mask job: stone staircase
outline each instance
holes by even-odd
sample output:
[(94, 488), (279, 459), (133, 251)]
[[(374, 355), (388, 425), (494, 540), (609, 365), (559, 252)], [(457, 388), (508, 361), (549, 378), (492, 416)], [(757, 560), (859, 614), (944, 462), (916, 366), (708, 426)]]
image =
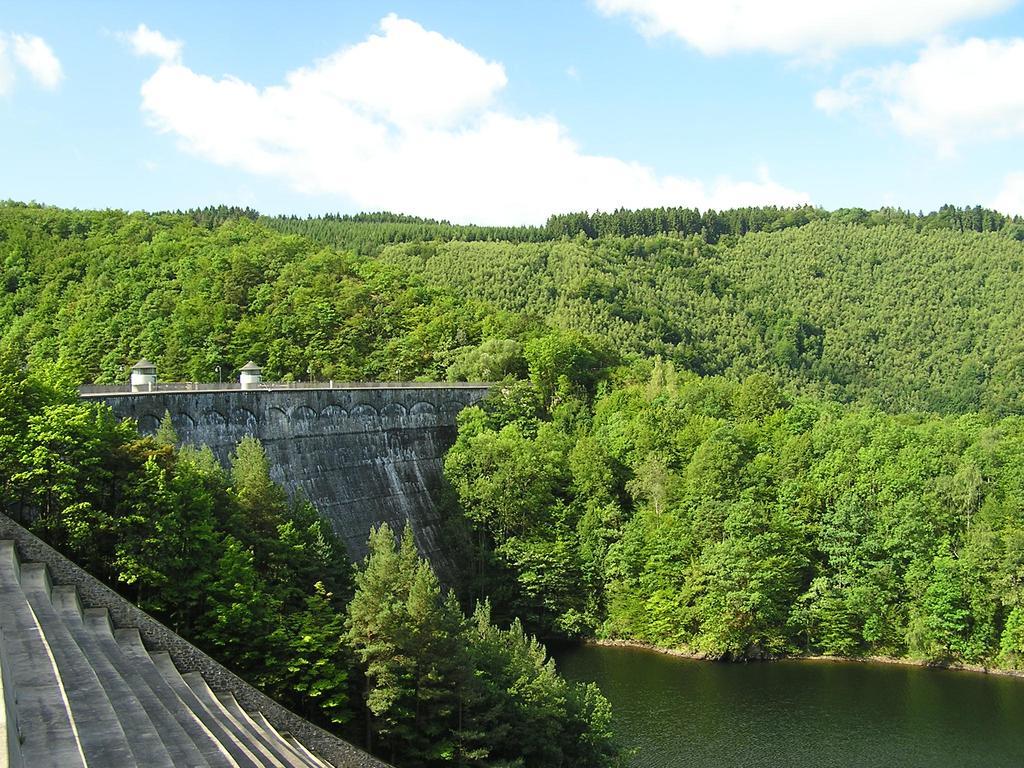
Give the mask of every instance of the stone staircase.
[[(276, 730), (261, 711), (247, 711), (230, 690), (213, 691), (201, 671), (180, 671), (167, 651), (147, 650), (137, 627), (114, 628), (108, 607), (83, 607), (78, 586), (53, 584), (50, 567), (43, 562), (23, 562), (14, 540), (0, 540), (0, 689), (4, 706), (0, 710), (0, 768), (207, 768), (239, 768), (265, 766), (280, 768), (319, 768), (332, 765), (291, 737)], [(348, 765), (382, 765), (349, 745), (354, 758)]]

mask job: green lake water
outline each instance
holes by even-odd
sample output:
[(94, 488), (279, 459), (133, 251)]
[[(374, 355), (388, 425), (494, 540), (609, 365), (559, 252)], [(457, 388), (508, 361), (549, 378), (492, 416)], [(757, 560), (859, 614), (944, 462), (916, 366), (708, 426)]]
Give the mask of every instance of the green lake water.
[(639, 768), (725, 768), (758, 766), (856, 768), (1024, 768), (1024, 679), (904, 666), (813, 661), (731, 664), (697, 661), (631, 648), (585, 646), (556, 652), (559, 670), (570, 679), (596, 682), (613, 705), (616, 731), (624, 745), (633, 751), (629, 764)]

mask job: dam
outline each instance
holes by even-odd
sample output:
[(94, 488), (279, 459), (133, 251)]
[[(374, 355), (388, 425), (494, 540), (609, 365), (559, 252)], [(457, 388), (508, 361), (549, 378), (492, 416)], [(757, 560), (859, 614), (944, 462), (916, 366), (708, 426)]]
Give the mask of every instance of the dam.
[(444, 454), (456, 440), (456, 415), (488, 394), (488, 384), (444, 383), (263, 383), (257, 373), (228, 384), (155, 384), (155, 379), (138, 381), (133, 369), (133, 385), (83, 387), (81, 398), (106, 402), (117, 417), (135, 419), (142, 434), (154, 434), (168, 413), (181, 445), (208, 446), (224, 465), (242, 437), (253, 435), (262, 442), (271, 466), (271, 477), (293, 497), (301, 493), (333, 526), (354, 561), (364, 558), (369, 529), (386, 521), (398, 532), (409, 522), (419, 549), (444, 579), (456, 573), (455, 558), (446, 546), (447, 524), (439, 508)]

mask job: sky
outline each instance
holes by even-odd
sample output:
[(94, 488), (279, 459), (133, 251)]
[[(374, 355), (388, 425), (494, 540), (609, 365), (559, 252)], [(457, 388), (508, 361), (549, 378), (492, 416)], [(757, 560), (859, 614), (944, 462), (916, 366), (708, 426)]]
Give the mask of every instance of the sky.
[(666, 205), (716, 209), (763, 204), (934, 210), (944, 203), (987, 206), (1024, 215), (1024, 0), (776, 0), (555, 0), (394, 2), (93, 2), (0, 3), (0, 198), (71, 207), (171, 210), (218, 204), (249, 206), (271, 215), (391, 210), (468, 224), (542, 224), (550, 213)]

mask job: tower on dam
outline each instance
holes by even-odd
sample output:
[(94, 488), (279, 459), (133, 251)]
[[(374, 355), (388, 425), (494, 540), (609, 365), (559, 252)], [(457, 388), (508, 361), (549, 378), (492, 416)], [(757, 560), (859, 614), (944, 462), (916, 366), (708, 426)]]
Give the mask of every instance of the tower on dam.
[(82, 398), (104, 400), (119, 418), (134, 418), (143, 434), (154, 434), (168, 413), (182, 444), (209, 446), (223, 464), (242, 438), (251, 434), (262, 442), (271, 465), (271, 476), (292, 495), (301, 493), (329, 520), (355, 561), (364, 557), (369, 529), (385, 521), (398, 531), (409, 522), (420, 550), (444, 576), (455, 573), (455, 562), (446, 545), (446, 525), (437, 503), (442, 484), (443, 456), (456, 438), (456, 414), (487, 395), (487, 384), (445, 383), (264, 383), (254, 362), (242, 369), (239, 382), (220, 384), (186, 383), (156, 383), (155, 366), (143, 360), (152, 379), (137, 389), (134, 372), (131, 385), (83, 387)]

